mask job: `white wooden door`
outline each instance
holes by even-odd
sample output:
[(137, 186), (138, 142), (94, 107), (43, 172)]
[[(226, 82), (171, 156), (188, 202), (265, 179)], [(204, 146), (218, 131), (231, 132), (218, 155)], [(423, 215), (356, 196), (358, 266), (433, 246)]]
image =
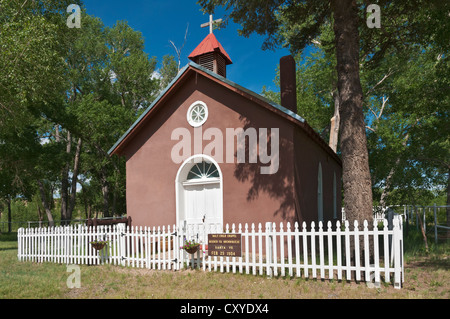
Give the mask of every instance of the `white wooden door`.
[(207, 184), (191, 184), (193, 185), (186, 184), (184, 185), (185, 197), (185, 206), (186, 220), (187, 224), (222, 224), (220, 213), (220, 183), (209, 183)]

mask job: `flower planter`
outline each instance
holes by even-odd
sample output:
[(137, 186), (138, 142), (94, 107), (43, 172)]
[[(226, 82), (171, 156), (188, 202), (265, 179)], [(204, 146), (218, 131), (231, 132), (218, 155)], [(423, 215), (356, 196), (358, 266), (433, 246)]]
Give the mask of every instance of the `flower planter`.
[(198, 244), (192, 247), (186, 248), (185, 247), (185, 251), (189, 253), (189, 254), (193, 254), (197, 252), (199, 250), (199, 246), (201, 245)]
[(106, 243), (107, 242), (101, 242), (95, 243), (97, 242), (92, 242), (91, 245), (94, 249), (98, 251), (103, 249), (105, 247)]

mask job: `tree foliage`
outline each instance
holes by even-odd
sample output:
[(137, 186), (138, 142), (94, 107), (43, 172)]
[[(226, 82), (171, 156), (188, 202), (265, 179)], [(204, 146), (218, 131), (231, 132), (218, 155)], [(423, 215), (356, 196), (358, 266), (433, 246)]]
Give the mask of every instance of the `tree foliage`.
[[(157, 62), (155, 57), (150, 57), (144, 51), (144, 41), (141, 33), (134, 30), (125, 22), (118, 21), (114, 26), (108, 27), (98, 18), (87, 15), (80, 1), (61, 1), (55, 0), (33, 1), (1, 0), (0, 5), (0, 51), (0, 125), (0, 195), (2, 199), (9, 200), (19, 197), (27, 200), (39, 199), (39, 206), (45, 211), (48, 220), (72, 218), (76, 203), (88, 214), (102, 212), (104, 216), (121, 215), (126, 213), (125, 202), (125, 164), (123, 159), (107, 155), (109, 149), (159, 93), (161, 84), (159, 79), (153, 77)], [(66, 8), (74, 2), (82, 7), (82, 28), (68, 28)], [(164, 81), (170, 82), (173, 74), (167, 67)], [(170, 66), (171, 57), (165, 57), (164, 62)]]
[[(391, 191), (398, 188), (436, 187), (443, 181), (448, 170), (448, 101), (449, 91), (448, 78), (449, 19), (450, 7), (449, 2), (416, 0), (406, 2), (376, 1), (381, 10), (381, 29), (370, 29), (366, 24), (368, 2), (356, 1), (346, 7), (343, 1), (281, 1), (198, 0), (205, 12), (213, 12), (218, 5), (227, 9), (228, 18), (241, 25), (240, 34), (247, 37), (254, 33), (267, 36), (262, 49), (274, 49), (287, 46), (297, 58), (298, 111), (325, 138), (334, 103), (330, 93), (338, 87), (342, 103), (342, 88), (352, 88), (354, 96), (359, 95), (357, 86), (362, 85), (362, 111), (370, 155), (370, 164), (372, 185)], [(356, 37), (359, 60), (359, 80), (354, 76), (346, 85), (338, 80), (350, 69), (342, 68), (342, 57), (350, 53), (349, 48)], [(359, 30), (339, 46), (340, 37), (344, 36), (346, 26), (350, 27), (353, 23)], [(300, 55), (310, 44), (320, 48), (305, 58)], [(354, 11), (357, 17), (342, 20), (341, 10)], [(341, 125), (344, 130), (351, 122), (345, 121), (346, 115), (341, 112)], [(278, 100), (277, 93), (264, 91), (268, 97)], [(341, 103), (340, 112), (351, 110)], [(341, 141), (341, 152), (343, 141), (349, 139), (347, 134)], [(335, 54), (347, 50), (340, 58)], [(360, 153), (351, 155), (359, 158)], [(346, 172), (344, 168), (344, 189)]]
[[(394, 205), (408, 203), (424, 204), (429, 202), (432, 189), (436, 197), (444, 188), (448, 188), (448, 172), (450, 155), (449, 90), (449, 66), (448, 53), (434, 47), (417, 45), (399, 55), (394, 51), (388, 52), (375, 69), (369, 60), (361, 64), (361, 79), (364, 95), (364, 113), (370, 158), (370, 165), (374, 196), (374, 206)], [(316, 40), (311, 54), (305, 56), (297, 55), (297, 78), (298, 114), (302, 115), (315, 130), (326, 140), (331, 117), (333, 113), (333, 101), (330, 94), (335, 88), (336, 76), (333, 58), (327, 57), (327, 42), (321, 41), (328, 36), (325, 28)], [(279, 103), (279, 92), (264, 91), (265, 96)], [(278, 75), (274, 82), (279, 85)]]

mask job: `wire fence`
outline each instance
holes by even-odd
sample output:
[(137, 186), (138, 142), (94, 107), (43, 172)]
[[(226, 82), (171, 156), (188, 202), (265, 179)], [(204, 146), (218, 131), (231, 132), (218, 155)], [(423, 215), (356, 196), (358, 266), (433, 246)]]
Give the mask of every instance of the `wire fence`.
[[(437, 205), (435, 204), (431, 206), (413, 205), (401, 205), (391, 206), (386, 209), (379, 207), (374, 207), (374, 219), (381, 223), (388, 218), (388, 209), (394, 210), (396, 214), (403, 216), (403, 220), (409, 225), (413, 225), (419, 230), (420, 224), (422, 224), (426, 233), (434, 237), (435, 242), (438, 243), (438, 240), (443, 240), (450, 239), (450, 228), (447, 222), (447, 216), (446, 212), (450, 205)], [(49, 227), (49, 222), (46, 220), (42, 221), (19, 221), (5, 222), (0, 221), (0, 233), (15, 232), (20, 228), (32, 228)], [(54, 223), (55, 226), (87, 224), (88, 219), (75, 219), (71, 220), (55, 220)], [(98, 220), (105, 220), (121, 218), (125, 216), (115, 216), (113, 217), (108, 217), (98, 218)], [(342, 222), (346, 221), (344, 208), (342, 211)]]
[[(0, 222), (0, 233), (17, 232), (21, 228), (35, 228), (50, 227), (48, 219), (42, 221), (18, 221), (4, 222)], [(71, 220), (54, 220), (54, 226), (75, 225), (85, 225), (89, 219), (73, 219)], [(125, 216), (115, 216), (113, 217), (109, 217), (97, 218), (97, 220), (110, 220), (127, 217)]]
[(408, 224), (415, 226), (418, 231), (422, 224), (423, 225), (423, 229), (426, 234), (430, 234), (431, 233), (434, 237), (435, 243), (437, 243), (441, 240), (446, 240), (450, 239), (450, 227), (448, 223), (447, 209), (449, 209), (450, 205), (437, 205), (435, 204), (431, 206), (407, 206), (405, 209), (405, 215), (407, 219)]

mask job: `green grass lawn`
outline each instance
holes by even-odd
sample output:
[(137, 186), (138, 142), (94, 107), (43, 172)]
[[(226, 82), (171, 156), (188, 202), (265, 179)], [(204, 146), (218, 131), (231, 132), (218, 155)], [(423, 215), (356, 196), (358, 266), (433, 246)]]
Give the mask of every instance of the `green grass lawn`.
[(7, 299), (173, 299), (261, 299), (361, 299), (450, 299), (450, 272), (449, 243), (430, 244), (430, 254), (426, 254), (419, 248), (422, 243), (420, 237), (410, 233), (409, 243), (405, 238), (405, 282), (402, 289), (397, 290), (390, 284), (384, 284), (378, 289), (370, 289), (363, 283), (349, 282), (345, 281), (296, 278), (268, 278), (260, 276), (238, 274), (207, 272), (200, 270), (164, 271), (132, 268), (109, 265), (94, 266), (80, 265), (81, 287), (70, 289), (67, 285), (67, 280), (71, 274), (65, 265), (46, 263), (19, 262), (17, 258), (17, 243), (15, 234), (1, 234), (0, 239), (0, 299)]

